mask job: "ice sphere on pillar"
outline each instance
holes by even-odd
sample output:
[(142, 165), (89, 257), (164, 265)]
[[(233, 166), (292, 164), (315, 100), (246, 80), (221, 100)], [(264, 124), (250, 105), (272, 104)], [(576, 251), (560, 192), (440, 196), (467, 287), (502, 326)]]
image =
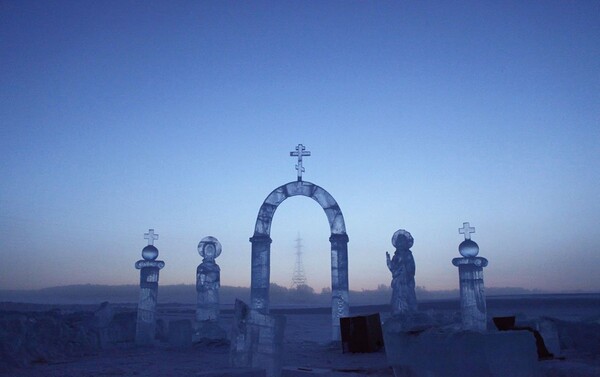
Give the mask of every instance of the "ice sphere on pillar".
[(147, 245), (149, 246), (144, 247), (142, 251), (142, 256), (144, 260), (149, 260), (147, 261), (155, 260), (158, 256), (158, 250), (155, 246), (151, 245)]
[(479, 252), (479, 248), (476, 242), (473, 241), (469, 239), (462, 241), (459, 247), (459, 253), (464, 257), (473, 257), (477, 256)]

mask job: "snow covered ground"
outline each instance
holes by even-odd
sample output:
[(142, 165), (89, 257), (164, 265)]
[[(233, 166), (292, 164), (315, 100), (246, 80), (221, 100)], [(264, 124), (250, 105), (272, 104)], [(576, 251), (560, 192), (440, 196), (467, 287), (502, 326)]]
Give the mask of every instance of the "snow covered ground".
[[(47, 376), (51, 377), (126, 376), (194, 376), (201, 372), (224, 369), (229, 367), (229, 347), (226, 341), (205, 341), (186, 348), (176, 348), (163, 341), (152, 347), (137, 347), (127, 342), (84, 353), (78, 356), (55, 355), (51, 358), (36, 360), (28, 366), (0, 370), (0, 375), (20, 377)], [(540, 376), (557, 377), (600, 376), (600, 295), (538, 296), (494, 298), (488, 298), (488, 316), (517, 315), (518, 321), (532, 321), (541, 316), (556, 319), (562, 348), (561, 359), (540, 361)], [(287, 308), (272, 310), (287, 316), (283, 365), (288, 368), (328, 370), (330, 376), (394, 376), (388, 365), (384, 351), (365, 354), (343, 354), (339, 345), (330, 344), (331, 315), (328, 308)], [(167, 323), (172, 320), (193, 319), (194, 309), (193, 305), (159, 305), (159, 317)], [(440, 313), (451, 317), (458, 315), (458, 301), (437, 301), (420, 303), (420, 309), (432, 313)], [(383, 320), (388, 316), (387, 306), (376, 306), (353, 308), (353, 315), (366, 314), (380, 312)], [(227, 329), (231, 326), (232, 312), (227, 310), (222, 315), (221, 325)], [(20, 311), (18, 304), (2, 304), (0, 309), (14, 313)], [(23, 311), (31, 311), (37, 307), (21, 305)], [(38, 310), (48, 310), (49, 306), (39, 306)], [(69, 307), (61, 307), (63, 313), (70, 311)]]

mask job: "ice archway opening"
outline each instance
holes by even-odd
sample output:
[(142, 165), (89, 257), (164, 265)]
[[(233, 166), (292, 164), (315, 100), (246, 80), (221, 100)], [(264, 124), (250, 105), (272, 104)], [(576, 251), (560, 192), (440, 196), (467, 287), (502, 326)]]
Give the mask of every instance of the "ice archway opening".
[(316, 201), (323, 209), (327, 217), (331, 234), (329, 239), (331, 246), (331, 278), (332, 334), (332, 341), (340, 340), (339, 318), (349, 316), (348, 256), (347, 245), (349, 239), (346, 233), (344, 218), (339, 206), (333, 197), (324, 189), (312, 183), (299, 180), (282, 185), (271, 192), (260, 207), (255, 226), (254, 235), (249, 239), (252, 244), (251, 287), (251, 308), (263, 313), (269, 313), (270, 261), (270, 247), (272, 240), (270, 236), (271, 224), (277, 207), (286, 199), (293, 196), (306, 196)]

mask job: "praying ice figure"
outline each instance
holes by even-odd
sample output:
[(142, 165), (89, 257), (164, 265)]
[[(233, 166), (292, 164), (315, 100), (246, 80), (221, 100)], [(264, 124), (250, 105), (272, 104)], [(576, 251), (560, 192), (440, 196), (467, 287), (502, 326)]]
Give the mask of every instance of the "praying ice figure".
[(196, 319), (198, 322), (207, 321), (218, 321), (219, 311), (220, 267), (215, 263), (215, 259), (221, 254), (221, 244), (216, 238), (209, 236), (202, 239), (198, 246), (198, 253), (204, 258), (201, 264), (197, 268), (196, 280), (197, 300)]
[(393, 257), (391, 259), (389, 252), (386, 252), (387, 265), (392, 274), (392, 281), (391, 285), (393, 289), (391, 303), (391, 312), (392, 316), (400, 316), (415, 313), (417, 310), (417, 303), (415, 289), (415, 263), (412, 253), (410, 249), (414, 243), (414, 239), (408, 231), (401, 229), (394, 233), (392, 239), (392, 243), (396, 250)]

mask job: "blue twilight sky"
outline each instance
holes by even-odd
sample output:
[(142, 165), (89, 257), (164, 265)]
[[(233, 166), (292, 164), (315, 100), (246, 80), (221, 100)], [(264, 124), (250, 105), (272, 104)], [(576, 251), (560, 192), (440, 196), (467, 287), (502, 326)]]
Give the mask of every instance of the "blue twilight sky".
[[(155, 244), (167, 266), (161, 271), (161, 284), (193, 283), (200, 257), (195, 250), (200, 239), (211, 234), (222, 242), (222, 285), (250, 285), (250, 242), (258, 209), (271, 190), (297, 178), (290, 152), (300, 142), (313, 154), (305, 159), (305, 179), (326, 189), (337, 200), (344, 214), (349, 238), (350, 289), (369, 289), (391, 282), (384, 251), (392, 251), (391, 236), (400, 227), (413, 233), (417, 284), (433, 290), (458, 288), (457, 270), (451, 263), (463, 238), (456, 230), (467, 220), (477, 229), (473, 237), (490, 263), (485, 270), (486, 285), (561, 290), (600, 290), (600, 1), (416, 1), (287, 1), (283, 2), (225, 1), (1, 1), (0, 6), (0, 288), (34, 288), (71, 284), (138, 284), (139, 274), (133, 266), (146, 242), (142, 234), (152, 227), (161, 236)], [(272, 281), (289, 287), (294, 265), (294, 242), (299, 232), (303, 240), (307, 280), (317, 291), (330, 284), (329, 231), (325, 214), (314, 200), (293, 196), (277, 208), (272, 229)]]

